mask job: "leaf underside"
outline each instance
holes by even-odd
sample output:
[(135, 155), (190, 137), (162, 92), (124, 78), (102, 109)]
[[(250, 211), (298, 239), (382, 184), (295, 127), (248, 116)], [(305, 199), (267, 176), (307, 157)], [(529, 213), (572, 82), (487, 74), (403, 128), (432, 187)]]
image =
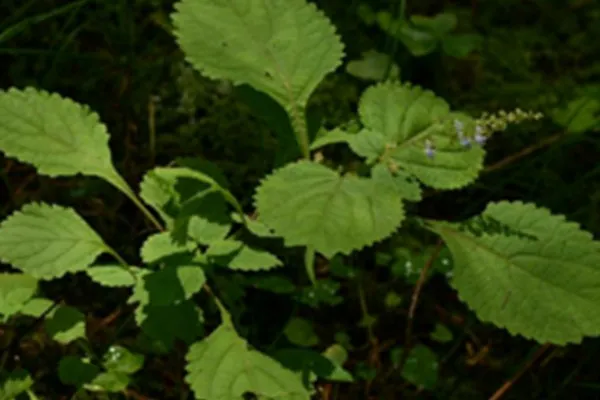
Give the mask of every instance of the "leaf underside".
[(504, 327), (513, 334), (519, 334), (543, 343), (563, 344), (580, 342), (584, 336), (600, 335), (600, 243), (593, 240), (592, 235), (580, 229), (578, 225), (534, 205), (520, 202), (491, 203), (482, 214), (528, 236), (520, 236), (495, 233), (483, 233), (479, 235), (459, 230), (456, 224), (434, 223), (433, 229), (441, 235), (452, 251), (455, 266), (452, 284), (458, 291), (460, 296), (477, 314), (480, 319)]
[(26, 204), (20, 211), (14, 213), (5, 220), (0, 227), (0, 260), (8, 263), (34, 277), (41, 279), (50, 279), (57, 278), (68, 272), (83, 271), (102, 253), (109, 251), (108, 247), (98, 235), (73, 209), (41, 203)]
[(53, 177), (81, 174), (100, 177), (118, 186), (122, 184), (122, 180), (112, 165), (109, 143), (109, 136), (105, 125), (101, 123), (98, 115), (87, 107), (53, 93), (31, 88), (21, 90), (12, 88), (6, 91), (0, 91), (0, 151), (23, 162), (34, 165), (39, 173)]

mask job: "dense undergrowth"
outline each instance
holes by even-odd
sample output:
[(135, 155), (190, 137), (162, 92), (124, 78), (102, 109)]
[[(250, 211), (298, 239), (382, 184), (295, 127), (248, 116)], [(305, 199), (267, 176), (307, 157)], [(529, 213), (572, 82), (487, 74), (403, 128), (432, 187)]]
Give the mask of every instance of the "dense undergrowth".
[[(578, 223), (598, 239), (600, 232), (600, 60), (600, 2), (593, 0), (563, 1), (360, 1), (324, 0), (314, 2), (332, 21), (346, 45), (344, 63), (320, 84), (308, 103), (308, 129), (314, 138), (319, 127), (355, 126), (361, 93), (376, 81), (391, 76), (430, 89), (453, 107), (478, 117), (482, 112), (519, 109), (543, 112), (544, 119), (510, 126), (486, 145), (485, 168), (472, 186), (450, 191), (426, 190), (421, 202), (408, 204), (405, 210), (423, 218), (459, 221), (482, 212), (490, 201), (519, 200), (539, 204)], [(316, 399), (422, 399), (527, 399), (600, 398), (600, 379), (596, 359), (600, 354), (600, 341), (594, 337), (566, 346), (537, 343), (478, 320), (447, 282), (452, 278), (452, 255), (416, 224), (408, 224), (394, 237), (355, 253), (340, 263), (317, 257), (316, 285), (311, 284), (295, 252), (284, 253), (286, 268), (266, 276), (222, 269), (213, 271), (211, 287), (219, 293), (240, 334), (256, 348), (291, 366), (300, 356), (280, 350), (291, 346), (323, 352), (344, 363), (334, 382), (319, 379)], [(285, 123), (266, 98), (251, 89), (203, 77), (187, 62), (172, 35), (173, 1), (142, 0), (14, 1), (0, 3), (0, 88), (32, 86), (69, 97), (96, 110), (111, 132), (110, 145), (116, 167), (130, 185), (137, 185), (149, 169), (188, 157), (198, 157), (218, 165), (245, 213), (253, 213), (252, 194), (262, 178), (300, 155), (293, 135), (282, 135)], [(216, 305), (204, 309), (203, 324), (191, 328), (165, 318), (161, 322), (174, 340), (172, 349), (159, 340), (152, 341), (136, 327), (134, 307), (127, 303), (130, 288), (104, 288), (80, 272), (40, 284), (39, 293), (58, 304), (75, 307), (85, 315), (85, 339), (55, 341), (42, 317), (20, 316), (0, 326), (1, 374), (24, 368), (35, 382), (32, 391), (41, 399), (97, 398), (182, 399), (194, 397), (185, 379), (187, 343), (214, 330), (219, 320)], [(141, 212), (124, 196), (99, 179), (37, 176), (34, 167), (1, 157), (0, 214), (1, 220), (33, 200), (74, 207), (117, 253), (136, 266), (140, 261), (139, 249), (154, 229)], [(104, 386), (92, 392), (80, 388), (89, 373), (73, 360), (83, 357), (98, 361), (111, 348), (122, 356), (115, 363), (133, 368), (127, 389), (107, 394)], [(386, 22), (413, 15), (437, 15), (443, 12), (457, 15), (457, 25), (434, 38), (393, 35)], [(428, 264), (435, 271), (422, 287), (414, 320), (406, 321), (421, 270)], [(340, 164), (355, 162), (346, 150), (325, 148), (324, 155)], [(416, 352), (403, 359), (402, 348), (418, 344)]]

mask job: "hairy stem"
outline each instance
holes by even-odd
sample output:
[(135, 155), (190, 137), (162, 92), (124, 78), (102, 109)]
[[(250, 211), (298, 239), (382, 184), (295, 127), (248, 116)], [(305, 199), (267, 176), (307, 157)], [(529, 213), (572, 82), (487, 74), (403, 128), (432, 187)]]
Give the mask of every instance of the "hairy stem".
[(289, 113), (294, 133), (303, 158), (308, 159), (310, 158), (310, 143), (308, 135), (308, 130), (306, 120), (305, 112), (305, 108), (297, 105), (293, 105), (289, 110)]

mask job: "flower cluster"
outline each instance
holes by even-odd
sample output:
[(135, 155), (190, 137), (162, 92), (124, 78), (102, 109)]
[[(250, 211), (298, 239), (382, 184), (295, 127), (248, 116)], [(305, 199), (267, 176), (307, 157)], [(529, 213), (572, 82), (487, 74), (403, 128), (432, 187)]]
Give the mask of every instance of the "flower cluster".
[[(543, 114), (538, 112), (528, 111), (527, 112), (518, 108), (513, 111), (507, 112), (501, 109), (497, 114), (484, 112), (481, 117), (475, 120), (475, 128), (472, 138), (465, 134), (465, 127), (463, 122), (459, 120), (454, 120), (453, 126), (458, 138), (459, 143), (466, 148), (470, 148), (473, 140), (479, 145), (483, 146), (491, 135), (495, 132), (503, 131), (507, 128), (508, 124), (514, 123), (518, 123), (529, 120), (539, 120), (543, 118)], [(433, 143), (430, 139), (426, 139), (424, 149), (426, 156), (431, 159), (435, 156), (435, 148)]]

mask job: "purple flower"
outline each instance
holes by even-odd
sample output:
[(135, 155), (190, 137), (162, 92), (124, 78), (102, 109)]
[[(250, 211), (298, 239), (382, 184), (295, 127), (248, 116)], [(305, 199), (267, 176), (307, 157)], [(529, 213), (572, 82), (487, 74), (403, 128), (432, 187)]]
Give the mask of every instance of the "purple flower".
[(433, 158), (435, 154), (435, 150), (431, 141), (429, 139), (425, 141), (425, 147), (424, 151), (427, 157), (431, 159)]
[(477, 127), (476, 125), (474, 139), (479, 145), (484, 145), (487, 140), (487, 136), (483, 135), (483, 131), (482, 127), (478, 125)]
[(471, 145), (471, 140), (467, 137), (465, 137), (464, 132), (464, 125), (461, 121), (457, 120), (454, 120), (454, 126), (459, 139), (460, 144), (465, 148), (469, 148)]
[(459, 136), (462, 136), (464, 133), (464, 125), (461, 121), (457, 120), (454, 120), (454, 126), (456, 131)]

